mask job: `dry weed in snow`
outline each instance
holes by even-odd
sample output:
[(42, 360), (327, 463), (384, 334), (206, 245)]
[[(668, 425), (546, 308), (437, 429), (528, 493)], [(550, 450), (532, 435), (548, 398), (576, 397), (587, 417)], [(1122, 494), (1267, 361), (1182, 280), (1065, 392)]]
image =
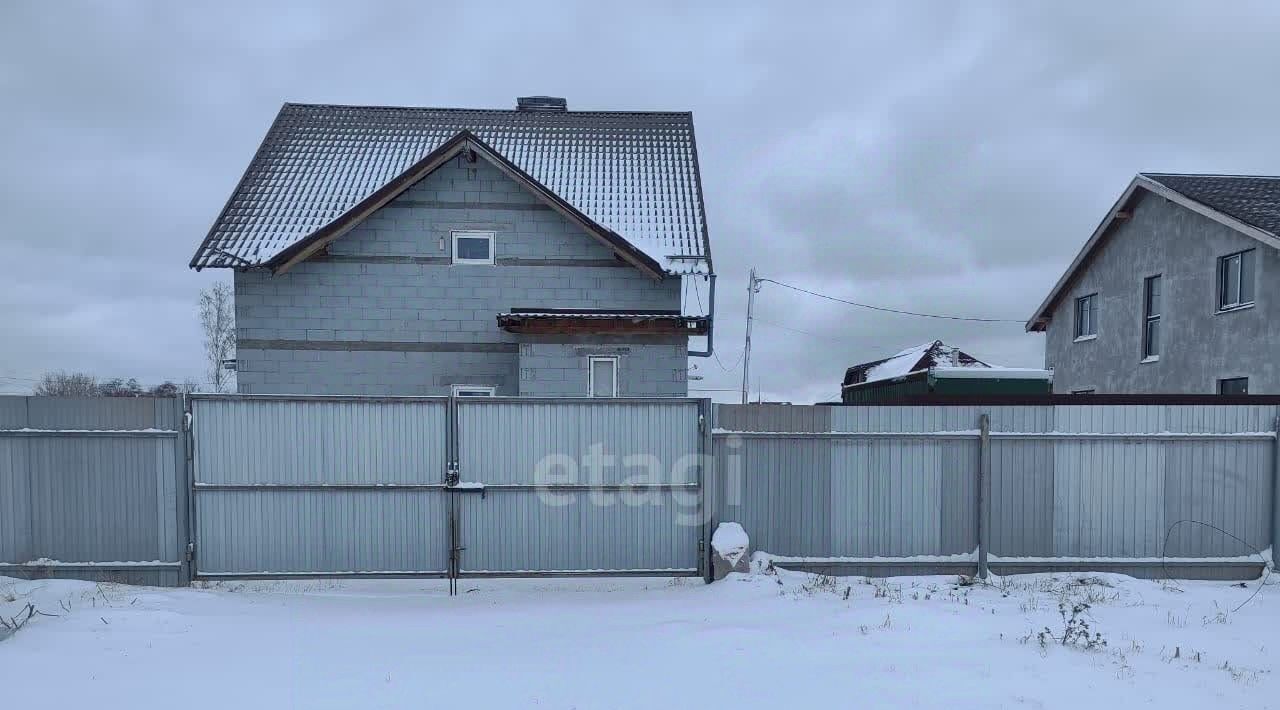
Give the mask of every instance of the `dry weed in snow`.
[(0, 580), (0, 616), (11, 617), (28, 605), (54, 616), (36, 616), (0, 644), (0, 675), (9, 679), (5, 699), (16, 707), (169, 707), (181, 696), (184, 708), (269, 707), (419, 707), (425, 704), (477, 707), (788, 707), (814, 705), (897, 708), (1044, 707), (1264, 708), (1277, 706), (1271, 649), (1280, 620), (1280, 587), (1268, 585), (1254, 601), (1233, 612), (1257, 587), (1210, 582), (1159, 583), (1112, 575), (1031, 575), (982, 581), (958, 577), (848, 578), (803, 574), (759, 564), (752, 575), (734, 575), (710, 587), (692, 579), (536, 581), (532, 580), (467, 580), (461, 596), (449, 598), (444, 581), (353, 581), (225, 582), (188, 589), (157, 589), (53, 580)]

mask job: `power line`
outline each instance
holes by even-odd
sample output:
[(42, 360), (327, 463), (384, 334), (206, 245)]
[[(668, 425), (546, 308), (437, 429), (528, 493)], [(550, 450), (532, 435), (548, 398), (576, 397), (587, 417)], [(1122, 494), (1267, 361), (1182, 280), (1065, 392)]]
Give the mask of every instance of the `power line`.
[[(714, 359), (720, 368), (726, 373), (730, 373), (738, 367), (742, 362), (745, 356), (745, 349), (739, 356), (732, 366), (726, 366), (720, 358), (718, 352), (713, 347), (712, 354)], [(705, 311), (700, 295), (700, 290), (698, 286), (698, 280), (695, 278), (688, 279), (692, 284), (698, 306), (698, 312), (701, 313)]]
[(866, 309), (897, 314), (938, 319), (975, 322), (1004, 323), (1025, 323), (1023, 320), (944, 315), (909, 311), (867, 304), (848, 300), (824, 294), (768, 278), (757, 278), (757, 282), (769, 282), (792, 290), (828, 300)]
[(718, 352), (713, 350), (713, 356), (716, 362), (724, 372), (729, 373), (736, 369), (743, 361), (745, 354), (745, 350), (742, 352), (732, 366), (725, 366), (719, 357)]
[[(794, 328), (766, 320), (757, 316), (753, 319), (762, 324), (772, 327), (825, 340), (832, 340), (849, 342), (866, 340), (866, 338), (855, 336), (842, 336), (823, 334)], [(875, 344), (880, 345), (879, 340)]]
[[(755, 316), (756, 321), (764, 325), (824, 340), (845, 342), (850, 343), (863, 340), (863, 338), (844, 336), (827, 335), (790, 327), (760, 318)], [(739, 355), (732, 365), (727, 366), (721, 361), (717, 352), (712, 352), (716, 362), (725, 373), (730, 373), (737, 369), (743, 361), (745, 354), (745, 349)]]

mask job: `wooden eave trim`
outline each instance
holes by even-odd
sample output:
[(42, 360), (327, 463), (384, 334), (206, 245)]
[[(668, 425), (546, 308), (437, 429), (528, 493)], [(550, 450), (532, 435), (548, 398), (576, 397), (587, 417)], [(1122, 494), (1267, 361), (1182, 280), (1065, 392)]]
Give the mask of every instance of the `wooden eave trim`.
[(279, 254), (267, 263), (276, 275), (285, 273), (356, 226), (420, 180), (466, 149), (474, 150), (510, 178), (520, 184), (561, 215), (581, 228), (623, 259), (655, 280), (662, 280), (667, 276), (659, 264), (620, 235), (595, 222), (516, 166), (469, 131), (464, 129), (440, 147), (329, 224)]

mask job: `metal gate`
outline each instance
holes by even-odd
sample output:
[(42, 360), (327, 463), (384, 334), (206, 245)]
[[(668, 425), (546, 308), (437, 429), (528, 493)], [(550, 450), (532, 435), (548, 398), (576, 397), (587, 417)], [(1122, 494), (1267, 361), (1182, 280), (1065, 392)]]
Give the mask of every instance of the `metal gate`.
[(520, 398), (457, 398), (456, 462), (459, 485), (449, 489), (457, 499), (461, 543), (465, 546), (458, 568), (459, 576), (592, 575), (693, 575), (701, 573), (703, 556), (702, 435), (706, 419), (699, 400), (540, 399)]
[(447, 571), (447, 502), (443, 490), (448, 399), (199, 395), (191, 397), (194, 454), (193, 477), (195, 566), (197, 577), (445, 576)]
[(196, 395), (191, 398), (193, 555), (196, 578), (568, 576), (583, 575), (698, 575), (705, 571), (705, 545), (709, 522), (703, 497), (710, 403), (704, 400), (341, 397), (250, 395)]

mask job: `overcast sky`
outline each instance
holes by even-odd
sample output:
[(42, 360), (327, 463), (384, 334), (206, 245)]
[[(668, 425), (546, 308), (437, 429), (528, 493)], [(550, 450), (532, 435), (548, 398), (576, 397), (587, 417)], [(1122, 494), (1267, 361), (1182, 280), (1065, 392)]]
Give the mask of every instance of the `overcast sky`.
[[(187, 11), (188, 3), (8, 2), (0, 6), (0, 391), (23, 391), (46, 369), (84, 370), (102, 377), (137, 377), (145, 383), (205, 377), (195, 303), (199, 292), (227, 271), (192, 272), (186, 265), (284, 101), (508, 108), (519, 94), (566, 96), (571, 109), (690, 110), (694, 113), (719, 290), (715, 360), (694, 360), (697, 389), (737, 389), (740, 381), (747, 270), (832, 295), (913, 310), (998, 318), (1027, 318), (1136, 171), (1280, 173), (1280, 46), (1280, 8), (1271, 3), (1027, 3), (840, 3), (818, 12), (790, 4), (629, 3), (618, 12), (598, 3), (344, 3), (333, 10), (221, 2), (209, 11)], [(844, 368), (938, 337), (994, 364), (1042, 366), (1044, 341), (1016, 324), (957, 323), (874, 313), (765, 285), (759, 297), (751, 378), (767, 398), (806, 402), (837, 398)]]

